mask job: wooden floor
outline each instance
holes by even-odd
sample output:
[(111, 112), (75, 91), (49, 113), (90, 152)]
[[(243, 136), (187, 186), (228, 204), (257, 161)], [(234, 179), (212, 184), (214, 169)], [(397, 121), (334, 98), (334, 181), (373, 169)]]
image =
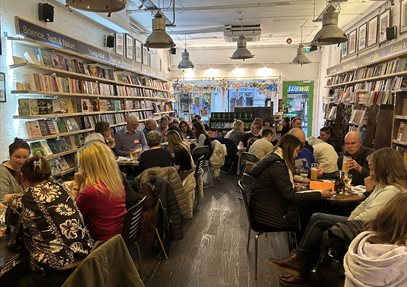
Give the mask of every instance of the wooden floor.
[(246, 251), (248, 224), (244, 206), (242, 201), (238, 199), (237, 176), (222, 173), (221, 178), (216, 179), (213, 187), (205, 190), (205, 197), (201, 202), (192, 219), (184, 225), (184, 236), (182, 240), (173, 242), (170, 249), (169, 261), (161, 260), (149, 278), (145, 278), (146, 286), (156, 287), (161, 286), (177, 287), (212, 286), (278, 286), (278, 273), (263, 261), (269, 257), (281, 258), (287, 256), (288, 252), (285, 234), (264, 234), (259, 237), (258, 281), (254, 280), (254, 239), (255, 235), (252, 231), (249, 254)]

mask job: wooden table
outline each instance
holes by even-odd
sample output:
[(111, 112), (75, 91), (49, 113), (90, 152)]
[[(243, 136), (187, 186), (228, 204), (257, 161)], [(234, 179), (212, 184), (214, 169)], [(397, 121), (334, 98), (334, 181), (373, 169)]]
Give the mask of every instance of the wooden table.
[(139, 161), (137, 160), (132, 160), (128, 159), (130, 160), (120, 160), (116, 161), (119, 166), (131, 166), (136, 167), (134, 166), (139, 166)]
[(6, 238), (1, 236), (0, 241), (0, 277), (2, 276), (9, 271), (19, 264), (24, 260), (24, 255), (21, 253), (15, 251), (7, 247), (6, 242)]
[(364, 196), (363, 195), (353, 194), (345, 194), (347, 195), (341, 194), (337, 194), (330, 198), (324, 198), (327, 200), (333, 202), (359, 202), (364, 200)]

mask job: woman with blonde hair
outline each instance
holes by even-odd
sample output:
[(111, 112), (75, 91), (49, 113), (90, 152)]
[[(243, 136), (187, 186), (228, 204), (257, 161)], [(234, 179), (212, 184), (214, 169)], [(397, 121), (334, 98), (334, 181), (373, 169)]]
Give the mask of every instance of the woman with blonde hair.
[(189, 142), (182, 139), (179, 133), (175, 130), (172, 130), (167, 133), (168, 147), (169, 151), (174, 154), (174, 161), (175, 167), (178, 171), (180, 175), (181, 179), (184, 179), (190, 172), (194, 166), (194, 163), (190, 151)]
[(229, 139), (230, 140), (237, 146), (239, 145), (239, 142), (243, 140), (244, 132), (244, 122), (240, 120), (235, 120), (233, 124), (233, 129), (227, 132), (225, 136), (225, 139)]
[(107, 240), (122, 231), (123, 219), (126, 212), (125, 199), (125, 192), (120, 172), (113, 153), (107, 145), (96, 141), (84, 145), (78, 152), (78, 160), (79, 172), (75, 174), (72, 190), (72, 194), (76, 200), (78, 206), (84, 217), (87, 226), (92, 236), (96, 240)]

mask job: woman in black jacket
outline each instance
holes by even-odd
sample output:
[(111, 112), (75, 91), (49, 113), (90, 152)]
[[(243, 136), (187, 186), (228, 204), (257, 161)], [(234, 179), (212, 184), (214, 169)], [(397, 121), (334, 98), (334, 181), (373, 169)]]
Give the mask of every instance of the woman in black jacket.
[(253, 194), (250, 199), (250, 206), (254, 220), (259, 226), (270, 227), (270, 226), (284, 230), (299, 230), (298, 216), (296, 210), (295, 205), (299, 203), (304, 203), (304, 201), (318, 201), (323, 197), (331, 197), (329, 191), (306, 193), (296, 193), (294, 186), (293, 175), (295, 172), (294, 159), (302, 147), (302, 142), (296, 137), (290, 134), (285, 134), (279, 141), (273, 152), (268, 155), (256, 164), (252, 170), (252, 175), (255, 179), (255, 185)]

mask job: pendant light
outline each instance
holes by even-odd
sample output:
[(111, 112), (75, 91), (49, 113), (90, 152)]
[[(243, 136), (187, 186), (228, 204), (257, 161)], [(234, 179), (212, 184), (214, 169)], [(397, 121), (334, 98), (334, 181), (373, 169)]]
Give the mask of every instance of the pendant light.
[(304, 47), (302, 43), (303, 35), (303, 28), (301, 25), (301, 41), (299, 46), (297, 50), (297, 54), (295, 58), (293, 59), (292, 63), (295, 64), (301, 64), (299, 65), (308, 64), (312, 62), (305, 56), (305, 51)]
[(157, 13), (152, 21), (152, 28), (153, 30), (146, 40), (144, 46), (148, 48), (160, 49), (167, 48), (173, 48), (176, 46), (174, 42), (170, 36), (166, 33), (165, 29), (166, 25), (165, 24), (165, 20), (159, 12), (157, 12)]
[(182, 51), (182, 58), (180, 62), (177, 67), (179, 68), (177, 69), (193, 69), (194, 67), (194, 65), (189, 58), (189, 52), (187, 51), (186, 44), (186, 34), (185, 37), (185, 49), (183, 53)]
[(125, 8), (127, 0), (66, 0), (66, 5), (73, 8), (87, 11), (96, 12), (108, 12), (106, 13), (116, 12), (121, 10)]
[(247, 48), (247, 42), (244, 36), (243, 35), (243, 24), (242, 26), (243, 18), (243, 9), (241, 12), (241, 19), (240, 17), (241, 25), (241, 30), (242, 34), (239, 37), (237, 41), (237, 49), (233, 54), (231, 57), (231, 59), (243, 60), (252, 58), (255, 56), (251, 54), (251, 53)]
[(338, 44), (344, 42), (348, 40), (344, 32), (337, 26), (338, 22), (338, 16), (339, 14), (333, 6), (330, 4), (323, 14), (323, 21), (322, 19), (323, 26), (321, 30), (316, 34), (311, 44), (320, 45), (329, 45)]

